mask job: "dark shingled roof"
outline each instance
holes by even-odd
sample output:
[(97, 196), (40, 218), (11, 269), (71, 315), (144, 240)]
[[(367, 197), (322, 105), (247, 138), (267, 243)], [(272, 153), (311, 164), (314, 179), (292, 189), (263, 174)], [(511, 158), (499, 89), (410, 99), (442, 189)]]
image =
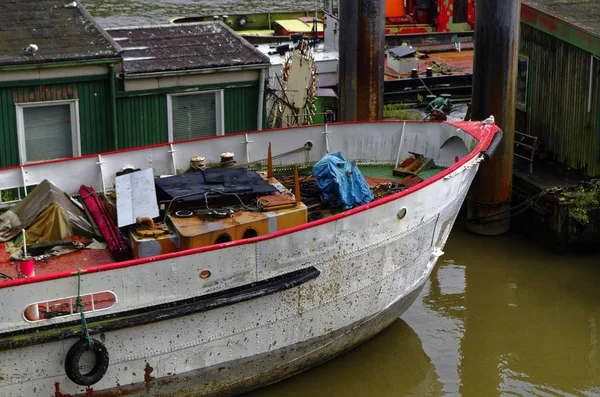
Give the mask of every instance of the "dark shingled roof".
[[(81, 5), (74, 8), (64, 8), (65, 4), (69, 3), (73, 0), (0, 0), (0, 66), (48, 63), (113, 58), (118, 59), (119, 55), (117, 50), (112, 44), (108, 35), (99, 27)], [(38, 45), (38, 50), (33, 54), (26, 54), (25, 49), (31, 44)]]
[(551, 15), (557, 18), (570, 23), (582, 29), (587, 31), (596, 36), (600, 37), (600, 0), (523, 0), (523, 3), (527, 5)]
[(270, 64), (269, 58), (254, 47), (228, 27), (220, 22), (204, 22), (206, 23), (169, 25), (164, 26), (106, 29), (112, 37), (123, 49), (124, 71), (126, 75), (159, 72), (169, 72), (239, 66)]

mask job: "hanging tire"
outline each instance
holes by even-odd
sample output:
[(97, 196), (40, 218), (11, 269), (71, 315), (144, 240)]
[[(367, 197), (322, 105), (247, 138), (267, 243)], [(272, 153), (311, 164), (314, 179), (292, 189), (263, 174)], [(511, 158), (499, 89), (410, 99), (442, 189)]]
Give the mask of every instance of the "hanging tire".
[(84, 339), (79, 339), (68, 351), (65, 361), (65, 371), (70, 380), (79, 385), (86, 386), (90, 386), (101, 380), (107, 371), (109, 363), (109, 355), (107, 349), (100, 341), (93, 339), (93, 347), (91, 349), (95, 355), (96, 360), (94, 366), (90, 372), (85, 374), (81, 373), (79, 365), (82, 356), (85, 352), (90, 351), (90, 347), (88, 341)]

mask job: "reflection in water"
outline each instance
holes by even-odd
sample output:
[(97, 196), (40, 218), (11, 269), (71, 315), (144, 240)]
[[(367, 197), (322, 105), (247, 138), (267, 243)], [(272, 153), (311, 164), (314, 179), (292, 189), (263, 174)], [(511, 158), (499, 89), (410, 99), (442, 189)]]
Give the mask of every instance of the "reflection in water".
[(432, 363), (423, 350), (420, 339), (412, 328), (400, 318), (376, 337), (349, 352), (313, 369), (279, 383), (246, 395), (244, 397), (294, 396), (330, 397), (335, 396), (377, 396), (381, 397), (414, 396), (443, 396), (442, 387)]
[(465, 309), (464, 294), (465, 286), (464, 267), (449, 261), (440, 265), (441, 260), (434, 270), (420, 297), (405, 314), (403, 318), (415, 331), (423, 342), (423, 348), (426, 354), (430, 357), (443, 384), (443, 391), (445, 395), (457, 395), (459, 390), (457, 363), (460, 362), (459, 344), (464, 333), (463, 318)]
[(305, 373), (251, 394), (249, 396), (465, 396), (600, 396), (600, 358), (598, 350), (600, 313), (600, 256), (556, 256), (528, 243), (518, 234), (492, 238), (479, 237), (463, 232), (458, 224), (450, 238), (442, 258), (420, 296), (402, 318), (373, 339), (350, 352)]
[[(600, 279), (600, 256), (555, 256), (525, 242), (519, 235), (510, 235), (497, 238), (484, 238), (461, 232), (458, 227), (453, 233), (446, 248), (446, 260), (440, 263), (430, 279), (430, 288), (424, 290), (422, 309), (415, 305), (404, 317), (410, 325), (424, 316), (430, 324), (453, 319), (457, 330), (464, 329), (463, 336), (458, 332), (445, 332), (442, 344), (432, 343), (430, 331), (415, 327), (445, 386), (444, 390), (455, 392), (463, 396), (528, 395), (600, 395), (600, 359), (597, 345), (599, 336), (597, 324), (600, 319), (600, 289), (596, 287)], [(437, 360), (436, 354), (456, 344), (458, 339), (458, 354), (455, 371), (447, 371), (447, 359)], [(452, 376), (457, 373), (458, 391), (452, 389)]]

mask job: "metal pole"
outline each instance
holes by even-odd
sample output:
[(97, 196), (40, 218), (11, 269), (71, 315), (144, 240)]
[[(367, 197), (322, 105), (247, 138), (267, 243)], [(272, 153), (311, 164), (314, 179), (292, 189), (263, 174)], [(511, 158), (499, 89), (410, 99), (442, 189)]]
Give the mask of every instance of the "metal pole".
[(385, 0), (358, 0), (359, 16), (358, 20), (357, 75), (361, 77), (357, 81), (357, 97), (356, 114), (358, 120), (379, 120), (383, 118), (384, 59), (385, 43), (385, 11), (386, 7)]
[(357, 80), (357, 66), (358, 14), (359, 7), (357, 0), (339, 0), (339, 24), (340, 28), (339, 41), (339, 117), (340, 121), (352, 121), (356, 120)]
[(114, 64), (109, 64), (109, 87), (111, 111), (111, 119), (112, 123), (111, 127), (113, 135), (114, 150), (119, 150), (118, 131), (117, 115), (116, 94), (116, 79), (114, 67)]
[[(497, 123), (504, 132), (504, 140), (492, 159), (481, 167), (478, 175), (471, 188), (468, 204), (468, 218), (473, 220), (467, 224), (468, 230), (481, 235), (497, 235), (507, 232), (510, 226), (510, 219), (507, 212), (511, 206), (516, 96), (516, 89), (519, 43), (520, 0), (477, 0), (475, 16), (473, 89), (472, 100), (472, 120), (483, 120), (493, 114)], [(485, 222), (480, 221), (485, 216)]]
[(264, 101), (265, 101), (264, 94), (265, 82), (267, 69), (264, 68), (260, 70), (259, 87), (258, 103), (257, 118), (257, 130), (263, 130), (263, 123)]

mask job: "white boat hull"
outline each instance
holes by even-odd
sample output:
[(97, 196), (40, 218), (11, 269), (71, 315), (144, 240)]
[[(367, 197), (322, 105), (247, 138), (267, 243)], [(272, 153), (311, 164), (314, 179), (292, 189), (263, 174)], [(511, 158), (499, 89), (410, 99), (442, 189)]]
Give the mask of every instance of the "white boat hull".
[[(120, 302), (102, 315), (116, 315), (143, 310), (151, 305), (163, 305), (246, 285), (310, 267), (320, 270), (319, 276), (296, 287), (162, 321), (150, 320), (146, 323), (92, 335), (103, 342), (110, 354), (110, 366), (102, 380), (88, 388), (74, 384), (65, 375), (64, 358), (76, 339), (70, 338), (0, 351), (0, 395), (99, 395), (207, 396), (236, 394), (279, 380), (331, 358), (375, 335), (401, 315), (415, 299), (437, 261), (481, 160), (481, 154), (477, 154), (448, 175), (409, 194), (366, 209), (356, 210), (350, 215), (256, 241), (183, 254), (166, 255), (141, 265), (117, 266), (109, 271), (92, 272), (81, 276), (82, 292), (114, 291)], [(27, 304), (41, 297), (64, 296), (64, 291), (76, 291), (77, 277), (64, 277), (36, 283), (24, 284), (0, 290), (0, 318), (5, 332), (19, 332), (22, 327), (14, 320)], [(200, 271), (208, 269), (212, 274), (208, 281), (199, 277)], [(75, 319), (71, 317), (48, 320), (57, 325)], [(12, 302), (24, 302), (12, 313), (14, 305), (6, 300), (9, 295)]]

